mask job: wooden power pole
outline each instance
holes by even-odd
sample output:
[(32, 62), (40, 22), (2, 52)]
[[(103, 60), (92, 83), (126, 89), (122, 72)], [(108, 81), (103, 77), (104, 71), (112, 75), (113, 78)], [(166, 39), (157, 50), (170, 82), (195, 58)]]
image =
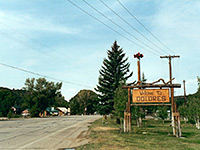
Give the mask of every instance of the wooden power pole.
[[(168, 58), (169, 60), (169, 76), (170, 84), (172, 84), (172, 70), (171, 59), (174, 58), (180, 58), (180, 56), (178, 56), (172, 55), (174, 56), (168, 55), (170, 56), (160, 56), (160, 58)], [(172, 112), (174, 112), (176, 108), (174, 108), (174, 90), (175, 89), (171, 88), (171, 96), (172, 108)]]
[(184, 97), (185, 101), (184, 102), (186, 106), (187, 97), (186, 99), (186, 95), (185, 82), (187, 81), (183, 80), (184, 93)]
[[(179, 119), (180, 119), (179, 114), (178, 112), (177, 114), (177, 110), (176, 105), (174, 101), (174, 88), (172, 87), (170, 88), (171, 96), (171, 101), (172, 107), (171, 105), (172, 114), (172, 118), (173, 134), (177, 136), (181, 136), (181, 131), (177, 131), (180, 130), (180, 125), (178, 125)], [(169, 61), (169, 74), (170, 84), (172, 84), (172, 67), (171, 62), (172, 58), (180, 58), (180, 56), (172, 55), (174, 56), (168, 55), (170, 56), (160, 56), (160, 58), (167, 58)]]

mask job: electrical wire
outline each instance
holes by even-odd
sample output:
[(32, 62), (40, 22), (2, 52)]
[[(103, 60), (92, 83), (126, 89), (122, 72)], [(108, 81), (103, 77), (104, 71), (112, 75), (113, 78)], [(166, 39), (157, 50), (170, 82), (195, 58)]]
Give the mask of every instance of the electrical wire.
[(158, 56), (161, 56), (159, 55), (153, 51), (148, 50), (142, 46), (136, 43), (130, 39), (119, 32), (103, 22), (94, 16), (92, 15), (88, 12), (77, 5), (71, 1), (70, 0), (66, 0), (80, 10), (87, 14), (87, 15), (91, 17), (105, 26), (119, 35), (123, 37), (135, 45), (136, 45), (144, 50), (146, 50), (146, 51)]
[[(15, 29), (4, 23), (0, 21), (0, 25), (1, 24), (14, 31), (15, 32), (20, 34), (28, 38), (37, 43), (41, 46), (51, 50), (59, 54), (61, 55), (59, 56), (64, 56), (69, 58), (74, 61), (72, 62), (75, 63), (81, 66), (83, 65), (77, 62), (77, 61), (72, 58), (74, 57), (67, 56), (56, 49), (54, 49), (45, 44), (42, 43), (32, 38), (24, 33), (21, 32)], [(57, 62), (59, 60), (60, 62), (60, 57), (57, 57), (50, 55), (49, 54), (44, 52), (31, 47), (32, 46), (27, 46), (30, 48), (42, 53), (51, 57), (55, 58)], [(20, 40), (15, 40), (16, 42), (20, 42), (20, 43), (25, 45), (25, 46), (29, 45), (24, 42)], [(0, 31), (2, 33), (5, 35), (6, 35), (12, 38), (13, 39), (9, 34), (4, 33)]]
[[(108, 17), (106, 16), (94, 7), (90, 4), (84, 0), (81, 0), (88, 5), (90, 7), (101, 15), (108, 20), (118, 27), (125, 32), (131, 36), (138, 41), (146, 46), (152, 50), (154, 49), (147, 44), (143, 42), (132, 34), (119, 25), (113, 21)], [(158, 54), (162, 55), (158, 50), (157, 53), (160, 53)]]
[(155, 35), (146, 27), (145, 26), (145, 25), (136, 18), (133, 14), (134, 13), (132, 13), (118, 0), (117, 1), (121, 6), (122, 7), (137, 21), (141, 26), (155, 38), (161, 45), (170, 51), (170, 52), (175, 53), (174, 51), (173, 51), (169, 48), (156, 37), (156, 35)]
[(12, 37), (11, 35), (4, 32), (0, 31), (0, 33), (5, 35), (12, 39), (13, 40), (19, 43), (24, 45), (29, 48), (35, 51), (37, 51), (44, 54), (57, 60), (58, 62), (59, 58), (51, 55), (43, 51), (37, 49), (31, 46), (25, 42), (19, 39)]
[(76, 83), (64, 80), (59, 79), (52, 77), (48, 76), (33, 72), (34, 71), (31, 71), (17, 67), (3, 63), (0, 62), (0, 65), (11, 68), (17, 70), (28, 73), (42, 77), (47, 78), (58, 81), (69, 84), (79, 86), (90, 88), (94, 88), (90, 86), (89, 86)]
[(123, 21), (128, 25), (135, 31), (139, 34), (145, 39), (159, 49), (166, 53), (169, 53), (167, 52), (163, 49), (161, 48), (149, 39), (143, 34), (128, 22), (124, 19), (116, 12), (104, 2), (102, 0), (98, 0), (111, 11)]
[[(39, 74), (40, 73), (37, 73), (23, 69), (9, 65), (2, 63), (0, 63), (0, 65), (1, 65), (15, 69), (28, 73), (33, 74), (39, 76), (40, 76), (51, 79), (59, 81), (70, 84), (84, 87), (92, 88), (94, 87), (84, 85), (71, 82), (63, 80), (58, 79), (51, 77)], [(54, 58), (58, 61), (59, 59), (56, 57), (54, 57), (50, 55), (49, 54), (39, 50), (33, 47), (32, 47), (26, 43), (18, 39), (16, 39), (13, 37), (1, 31), (0, 32), (1, 33), (7, 36), (9, 36), (13, 40), (26, 46), (34, 50), (44, 54), (46, 55)]]
[[(15, 38), (8, 34), (1, 31), (0, 32), (1, 33), (7, 36), (8, 36), (13, 40), (21, 44), (25, 45), (25, 46), (30, 48), (34, 50), (44, 54), (55, 59), (58, 62), (62, 62), (66, 67), (66, 63), (60, 59), (60, 57), (53, 56), (43, 51), (39, 50), (38, 49), (31, 46), (25, 42), (24, 42), (21, 40)], [(20, 34), (28, 38), (29, 38), (33, 41), (39, 44), (39, 45), (49, 49), (55, 52), (61, 54), (59, 55), (63, 57), (67, 55), (65, 55), (57, 50), (50, 47), (30, 37), (24, 33), (21, 32), (15, 29), (4, 23), (0, 21), (0, 25), (1, 24), (14, 31), (15, 32)], [(80, 66), (84, 66), (80, 63), (77, 63), (79, 62), (73, 59), (71, 58), (73, 57), (66, 56), (68, 57), (72, 60), (74, 61), (72, 62)], [(83, 68), (85, 69), (83, 71), (87, 73), (91, 71), (87, 68)]]

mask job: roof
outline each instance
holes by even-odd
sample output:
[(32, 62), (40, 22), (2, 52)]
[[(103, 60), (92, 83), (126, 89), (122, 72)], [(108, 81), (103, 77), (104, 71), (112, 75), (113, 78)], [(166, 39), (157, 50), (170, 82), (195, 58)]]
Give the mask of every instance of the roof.
[(16, 105), (12, 107), (15, 107), (13, 108), (20, 109), (21, 107)]
[(22, 113), (29, 113), (29, 112), (26, 108), (23, 112), (22, 110)]
[(48, 112), (52, 111), (51, 110), (51, 107), (47, 107), (46, 110)]
[(65, 107), (57, 107), (57, 109), (65, 113), (69, 112), (68, 111)]

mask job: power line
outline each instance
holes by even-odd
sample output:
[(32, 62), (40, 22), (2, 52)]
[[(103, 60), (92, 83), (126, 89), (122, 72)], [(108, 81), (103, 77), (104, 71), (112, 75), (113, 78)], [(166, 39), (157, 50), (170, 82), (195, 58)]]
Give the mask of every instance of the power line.
[[(43, 51), (39, 50), (36, 48), (31, 46), (25, 42), (19, 39), (15, 38), (8, 34), (1, 31), (0, 32), (1, 33), (7, 36), (8, 36), (13, 40), (21, 44), (25, 45), (25, 46), (30, 48), (34, 50), (44, 54), (55, 59), (56, 59), (57, 63), (59, 61), (66, 65), (66, 63), (60, 59), (60, 57), (53, 56)], [(57, 50), (50, 47), (49, 46), (37, 41), (37, 40), (34, 39), (30, 37), (24, 33), (20, 32), (17, 30), (11, 27), (6, 24), (5, 24), (0, 21), (0, 25), (1, 24), (14, 31), (15, 32), (20, 34), (24, 36), (29, 38), (40, 45), (41, 46), (45, 47), (56, 52), (60, 54), (60, 56), (65, 56), (67, 55), (65, 55)], [(67, 56), (68, 57), (72, 59), (71, 60), (78, 65), (83, 66), (81, 65), (83, 64), (79, 63), (73, 59), (72, 58), (72, 57)], [(85, 67), (84, 72), (88, 73), (88, 70), (90, 73), (90, 69), (89, 71), (87, 67), (86, 69)]]
[[(132, 34), (119, 25), (113, 21), (108, 17), (102, 13), (90, 4), (84, 0), (82, 0), (83, 2), (87, 4), (87, 5), (93, 9), (105, 18), (111, 22), (125, 32), (131, 36), (138, 41), (146, 46), (152, 50), (154, 49), (148, 45), (140, 40)], [(157, 53), (161, 54), (158, 50)]]
[(144, 35), (138, 30), (128, 22), (124, 19), (110, 7), (104, 2), (101, 0), (100, 1), (103, 5), (104, 3), (104, 7), (105, 6), (110, 10), (117, 16), (127, 24), (134, 30), (139, 34), (145, 39), (159, 49), (165, 52), (166, 54), (167, 52), (154, 43)]
[(151, 31), (146, 28), (148, 27), (144, 27), (146, 26), (136, 18), (133, 14), (133, 13), (130, 12), (119, 0), (116, 1), (131, 15), (141, 26), (155, 38), (160, 44), (173, 53), (176, 53), (174, 52), (170, 49), (157, 38)]
[(54, 56), (52, 56), (49, 54), (43, 51), (37, 49), (31, 46), (25, 42), (19, 39), (15, 38), (8, 34), (4, 32), (0, 31), (0, 33), (1, 33), (9, 37), (13, 40), (26, 46), (27, 47), (28, 47), (33, 50), (36, 51), (37, 51), (44, 54), (48, 56), (56, 59), (56, 60), (60, 60), (56, 57)]
[(0, 62), (0, 65), (14, 69), (28, 73), (42, 77), (47, 78), (58, 81), (69, 84), (79, 86), (90, 88), (94, 88), (90, 86), (89, 86), (76, 83), (74, 83), (69, 81), (63, 80), (48, 76), (33, 72), (34, 71), (31, 71), (17, 67), (11, 65), (5, 64)]
[[(51, 77), (39, 74), (40, 73), (37, 73), (23, 69), (9, 65), (2, 63), (0, 63), (0, 65), (1, 65), (15, 69), (28, 73), (33, 74), (39, 76), (40, 76), (51, 79), (63, 82), (69, 84), (80, 86), (85, 87), (92, 88), (94, 87), (84, 85), (71, 82), (63, 80), (58, 79)], [(1, 31), (0, 32), (1, 33), (8, 36), (13, 39), (13, 40), (26, 46), (34, 50), (44, 54), (51, 57), (56, 59), (57, 61), (60, 60), (56, 57), (54, 57), (50, 55), (49, 54), (39, 50), (33, 47), (32, 47), (28, 44), (24, 42), (9, 35)]]
[(144, 50), (148, 51), (155, 55), (160, 56), (158, 54), (152, 51), (148, 50), (145, 49), (145, 48), (138, 44), (133, 41), (119, 32), (111, 27), (100, 20), (94, 16), (92, 15), (88, 12), (77, 5), (71, 1), (70, 0), (66, 0), (76, 7), (85, 13), (89, 16), (91, 17), (105, 26), (116, 33), (123, 37), (132, 43), (136, 45)]
[[(82, 66), (83, 65), (79, 63), (72, 58), (72, 57), (64, 55), (64, 54), (57, 50), (52, 48), (47, 45), (40, 42), (30, 37), (24, 33), (20, 32), (19, 31), (15, 29), (0, 21), (0, 25), (1, 24), (14, 31), (17, 33), (18, 33), (26, 37), (31, 39), (33, 41), (39, 44), (39, 45), (49, 49), (55, 52), (60, 54), (60, 56), (64, 56), (69, 57), (72, 61), (73, 59), (73, 62), (77, 64)], [(20, 42), (21, 44), (25, 44), (24, 45), (29, 47), (30, 48), (42, 53), (51, 57), (53, 57), (57, 60), (61, 60), (59, 59), (61, 58), (50, 55), (49, 54), (42, 51), (36, 49), (30, 46), (24, 42), (15, 38), (16, 43), (17, 42)], [(4, 33), (0, 31), (2, 33), (10, 37), (14, 40), (15, 39), (8, 34)]]

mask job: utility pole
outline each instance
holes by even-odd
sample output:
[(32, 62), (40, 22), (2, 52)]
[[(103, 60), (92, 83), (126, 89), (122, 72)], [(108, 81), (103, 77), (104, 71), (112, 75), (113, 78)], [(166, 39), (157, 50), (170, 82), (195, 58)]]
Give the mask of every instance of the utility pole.
[[(177, 112), (176, 108), (176, 104), (174, 102), (174, 88), (172, 87), (170, 88), (171, 96), (171, 101), (172, 107), (171, 105), (172, 115), (172, 119), (173, 133), (175, 135), (177, 135), (176, 127), (177, 123), (176, 125), (174, 114), (177, 114), (174, 112)], [(170, 84), (172, 84), (172, 67), (171, 62), (172, 58), (180, 58), (180, 56), (174, 55), (173, 56), (169, 55), (170, 56), (160, 56), (160, 58), (167, 58), (169, 61), (169, 74)]]
[(186, 99), (186, 95), (185, 82), (187, 81), (183, 80), (184, 92), (184, 96), (185, 102), (184, 102), (186, 106), (187, 97)]
[[(180, 56), (172, 55), (174, 56), (168, 55), (170, 56), (160, 56), (160, 58), (168, 58), (169, 60), (169, 74), (170, 84), (172, 84), (172, 72), (171, 59), (174, 58), (180, 58)], [(176, 108), (174, 108), (174, 90), (175, 89), (171, 88), (171, 94), (172, 108), (172, 112), (174, 112)]]

